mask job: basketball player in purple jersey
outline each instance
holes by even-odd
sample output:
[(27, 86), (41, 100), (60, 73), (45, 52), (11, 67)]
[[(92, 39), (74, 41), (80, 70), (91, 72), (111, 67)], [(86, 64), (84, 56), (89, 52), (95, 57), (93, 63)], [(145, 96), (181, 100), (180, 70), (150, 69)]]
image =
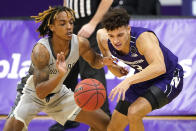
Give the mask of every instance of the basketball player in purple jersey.
[[(154, 32), (148, 29), (139, 27), (129, 27), (129, 21), (130, 17), (124, 9), (118, 8), (120, 9), (112, 9), (104, 16), (102, 21), (103, 29), (100, 29), (97, 33), (97, 40), (101, 51), (104, 56), (114, 56), (126, 64), (135, 69), (134, 75), (127, 77), (119, 84), (113, 88), (109, 96), (112, 102), (117, 95), (117, 101), (118, 103), (114, 111), (107, 131), (123, 131), (125, 127), (129, 124), (130, 130), (133, 131), (144, 131), (144, 126), (142, 120), (142, 118), (152, 111), (158, 109), (171, 102), (174, 98), (178, 96), (182, 89), (183, 85), (183, 71), (182, 67), (178, 63), (178, 58), (168, 49), (160, 42)], [(117, 68), (111, 65), (107, 67), (113, 74), (119, 77), (122, 76), (121, 71)]]

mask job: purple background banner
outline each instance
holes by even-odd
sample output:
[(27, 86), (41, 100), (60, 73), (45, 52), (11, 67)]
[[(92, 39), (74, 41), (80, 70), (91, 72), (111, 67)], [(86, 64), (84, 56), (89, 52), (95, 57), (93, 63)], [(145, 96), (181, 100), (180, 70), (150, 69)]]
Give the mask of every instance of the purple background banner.
[[(154, 111), (148, 115), (191, 115), (196, 113), (196, 107), (193, 106), (196, 105), (196, 95), (195, 97), (196, 89), (196, 49), (195, 47), (196, 43), (195, 39), (196, 29), (196, 19), (154, 19), (150, 20), (146, 19), (136, 20), (131, 20), (130, 23), (131, 26), (140, 26), (149, 28), (153, 30), (157, 35), (162, 43), (176, 54), (179, 58), (179, 63), (182, 65), (185, 72), (184, 87), (180, 95), (176, 99), (166, 106), (161, 109)], [(27, 71), (30, 64), (30, 57), (33, 46), (39, 38), (36, 31), (37, 25), (33, 21), (27, 20), (0, 20), (0, 102), (0, 114), (8, 114), (10, 109), (14, 102), (16, 94), (16, 85), (22, 76), (24, 76)], [(115, 78), (105, 67), (108, 88), (108, 92), (120, 82), (124, 78)], [(110, 102), (110, 108), (113, 112), (116, 102)], [(134, 70), (130, 70), (130, 74), (131, 76)]]

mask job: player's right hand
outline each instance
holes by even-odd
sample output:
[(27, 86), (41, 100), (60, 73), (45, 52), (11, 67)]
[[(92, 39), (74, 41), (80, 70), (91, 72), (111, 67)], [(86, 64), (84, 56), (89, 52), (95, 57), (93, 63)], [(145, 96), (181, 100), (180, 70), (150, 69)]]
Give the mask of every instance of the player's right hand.
[(110, 57), (103, 57), (103, 64), (107, 66), (109, 66), (116, 65), (118, 62), (117, 58), (113, 58), (112, 56)]
[(63, 76), (67, 71), (67, 69), (65, 61), (65, 54), (62, 52), (57, 54), (56, 67), (58, 70), (59, 74)]
[(128, 68), (124, 67), (121, 67), (120, 69), (120, 73), (124, 76), (126, 76), (129, 72)]

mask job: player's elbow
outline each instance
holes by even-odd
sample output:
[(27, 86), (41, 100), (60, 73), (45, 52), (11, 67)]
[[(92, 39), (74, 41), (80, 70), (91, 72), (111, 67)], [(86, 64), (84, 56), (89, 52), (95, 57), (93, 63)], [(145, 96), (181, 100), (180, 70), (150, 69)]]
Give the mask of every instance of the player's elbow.
[(166, 64), (162, 65), (159, 67), (159, 71), (161, 75), (166, 73), (166, 69), (165, 65)]

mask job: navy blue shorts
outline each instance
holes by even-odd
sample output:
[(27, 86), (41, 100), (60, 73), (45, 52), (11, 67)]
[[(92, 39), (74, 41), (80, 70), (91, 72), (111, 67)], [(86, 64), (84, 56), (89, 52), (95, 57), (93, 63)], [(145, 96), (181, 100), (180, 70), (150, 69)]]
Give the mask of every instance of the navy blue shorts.
[(176, 68), (170, 75), (166, 74), (151, 80), (144, 82), (132, 85), (127, 91), (125, 95), (125, 100), (123, 101), (119, 101), (119, 102), (116, 107), (116, 111), (117, 110), (121, 113), (127, 115), (128, 107), (139, 97), (143, 97), (147, 99), (151, 104), (153, 110), (156, 109), (158, 109), (165, 105), (169, 103), (175, 98), (178, 96), (181, 91), (183, 87), (183, 70), (181, 66), (179, 65), (178, 64)]

